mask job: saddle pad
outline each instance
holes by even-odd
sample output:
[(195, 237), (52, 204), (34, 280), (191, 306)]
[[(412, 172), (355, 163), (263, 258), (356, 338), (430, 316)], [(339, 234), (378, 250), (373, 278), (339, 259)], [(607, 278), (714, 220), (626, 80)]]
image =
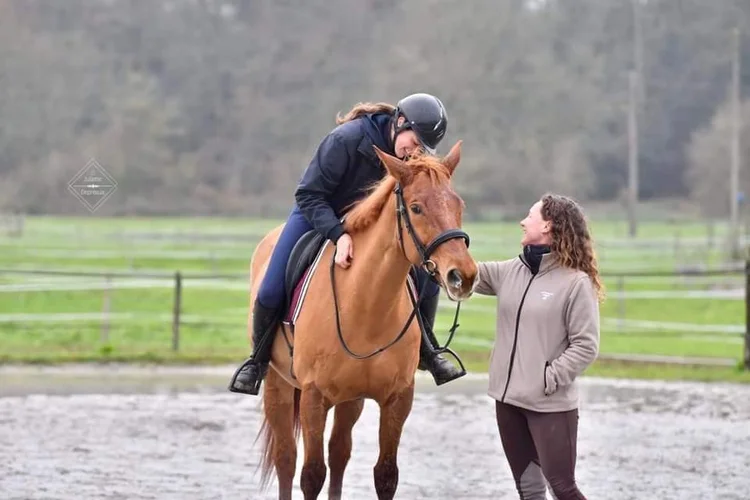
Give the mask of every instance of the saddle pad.
[(289, 307), (287, 309), (283, 322), (289, 325), (293, 325), (298, 317), (308, 289), (313, 273), (319, 264), (322, 256), (327, 246), (331, 243), (330, 240), (327, 240), (321, 247), (315, 259), (311, 265), (303, 274), (297, 283), (294, 290)]

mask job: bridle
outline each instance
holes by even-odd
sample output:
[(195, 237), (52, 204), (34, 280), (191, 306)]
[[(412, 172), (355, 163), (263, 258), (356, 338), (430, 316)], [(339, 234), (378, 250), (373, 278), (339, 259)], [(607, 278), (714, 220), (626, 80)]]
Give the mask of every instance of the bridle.
[(397, 213), (398, 233), (400, 245), (405, 256), (406, 252), (404, 245), (402, 221), (403, 221), (412, 240), (420, 255), (422, 261), (420, 266), (433, 278), (437, 271), (437, 265), (430, 258), (433, 252), (444, 242), (454, 239), (464, 239), (467, 247), (469, 247), (470, 241), (468, 234), (459, 229), (450, 229), (439, 234), (426, 248), (421, 242), (415, 232), (403, 197), (403, 189), (399, 183), (394, 190), (397, 196)]
[[(427, 273), (432, 280), (437, 272), (437, 265), (430, 258), (433, 253), (441, 244), (454, 239), (463, 239), (468, 247), (470, 243), (470, 239), (467, 233), (459, 229), (450, 229), (443, 232), (425, 247), (415, 232), (408, 212), (406, 208), (401, 185), (397, 183), (394, 191), (396, 195), (397, 203), (396, 207), (399, 242), (404, 256), (408, 259), (404, 245), (403, 229), (405, 225), (413, 243), (420, 254), (421, 261), (420, 265)], [(366, 359), (374, 356), (386, 350), (403, 338), (415, 316), (416, 316), (423, 335), (425, 330), (423, 319), (418, 310), (424, 297), (424, 293), (420, 293), (419, 299), (415, 300), (410, 290), (407, 291), (413, 305), (413, 309), (406, 323), (398, 334), (392, 341), (368, 354), (360, 355), (352, 352), (346, 344), (342, 334), (337, 296), (334, 277), (335, 265), (335, 252), (333, 252), (330, 267), (330, 277), (334, 300), (335, 315), (338, 337), (345, 351), (352, 357), (358, 359)], [(457, 359), (463, 371), (463, 365), (457, 355), (448, 347), (459, 325), (457, 322), (460, 308), (460, 301), (456, 308), (453, 325), (450, 329), (450, 334), (446, 345), (437, 349), (438, 353), (448, 352)]]

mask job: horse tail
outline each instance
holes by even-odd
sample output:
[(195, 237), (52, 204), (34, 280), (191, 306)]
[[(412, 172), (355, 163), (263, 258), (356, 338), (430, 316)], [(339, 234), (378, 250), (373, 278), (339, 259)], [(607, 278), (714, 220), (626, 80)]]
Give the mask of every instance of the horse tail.
[[(269, 423), (265, 413), (261, 425), (256, 441), (262, 437), (261, 457), (260, 470), (261, 474), (260, 483), (260, 489), (265, 490), (271, 480), (274, 466), (273, 457), (274, 439), (273, 430)], [(301, 391), (295, 388), (293, 398), (294, 398), (293, 409), (293, 427), (295, 444), (299, 437), (301, 428), (300, 413), (300, 401)]]

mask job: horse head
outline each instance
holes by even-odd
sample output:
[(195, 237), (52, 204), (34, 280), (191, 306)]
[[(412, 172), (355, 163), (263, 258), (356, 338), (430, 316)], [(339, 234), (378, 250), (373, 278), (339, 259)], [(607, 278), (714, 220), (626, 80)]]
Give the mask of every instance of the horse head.
[(407, 259), (414, 265), (424, 267), (442, 286), (452, 301), (463, 301), (472, 295), (478, 275), (478, 267), (468, 250), (470, 237), (461, 230), (464, 204), (463, 200), (452, 188), (451, 179), (460, 161), (461, 141), (458, 141), (443, 159), (422, 153), (403, 161), (376, 148), (376, 153), (383, 163), (388, 173), (396, 182), (395, 192), (397, 200), (397, 237)]

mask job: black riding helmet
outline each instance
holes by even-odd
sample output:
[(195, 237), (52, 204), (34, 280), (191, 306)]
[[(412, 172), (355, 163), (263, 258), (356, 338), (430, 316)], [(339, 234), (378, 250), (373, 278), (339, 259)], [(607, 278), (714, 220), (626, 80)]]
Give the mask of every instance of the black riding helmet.
[(409, 129), (413, 130), (425, 149), (434, 156), (438, 145), (444, 136), (447, 128), (447, 114), (441, 101), (435, 96), (424, 93), (416, 93), (405, 97), (398, 102), (394, 114), (394, 126), (397, 122), (401, 115), (406, 119), (400, 127), (396, 127), (394, 137), (404, 130)]

